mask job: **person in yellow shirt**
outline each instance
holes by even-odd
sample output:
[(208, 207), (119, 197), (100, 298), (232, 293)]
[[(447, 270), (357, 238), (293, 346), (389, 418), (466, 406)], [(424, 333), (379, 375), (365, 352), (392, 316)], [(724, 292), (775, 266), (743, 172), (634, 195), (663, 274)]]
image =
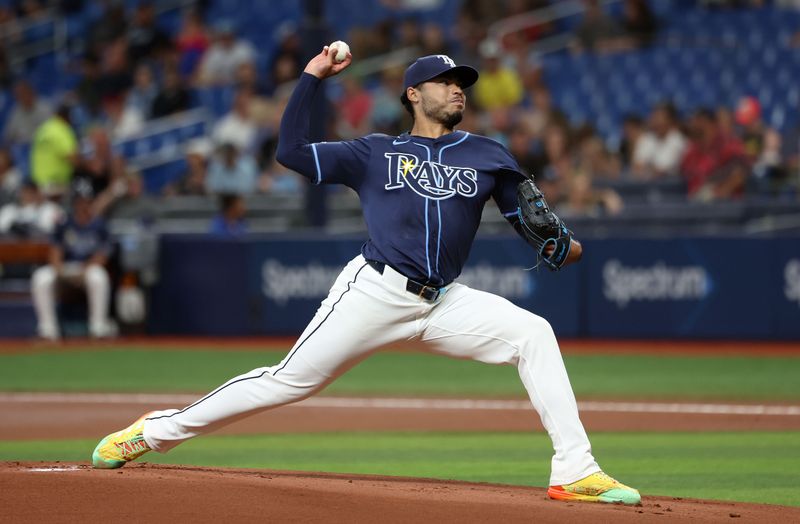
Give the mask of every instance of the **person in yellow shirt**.
[(474, 87), (474, 95), (479, 105), (486, 110), (511, 107), (520, 103), (524, 95), (522, 81), (516, 71), (503, 65), (500, 56), (500, 49), (495, 46), (488, 46), (483, 50), (484, 64), (480, 78)]
[(75, 165), (78, 161), (78, 141), (70, 121), (69, 106), (61, 105), (55, 114), (38, 127), (34, 135), (31, 151), (31, 176), (36, 185), (46, 194), (54, 194), (63, 193), (70, 183)]

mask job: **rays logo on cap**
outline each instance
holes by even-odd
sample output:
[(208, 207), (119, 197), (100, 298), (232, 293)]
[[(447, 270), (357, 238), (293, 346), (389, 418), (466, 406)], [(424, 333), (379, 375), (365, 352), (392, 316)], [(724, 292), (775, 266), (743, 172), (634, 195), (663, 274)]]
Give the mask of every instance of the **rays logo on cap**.
[(386, 190), (400, 189), (407, 186), (420, 196), (435, 200), (445, 200), (457, 195), (471, 197), (477, 195), (477, 171), (472, 168), (451, 166), (429, 161), (420, 162), (418, 156), (408, 153), (385, 153), (384, 157), (389, 160), (388, 171), (389, 181), (385, 186)]
[(449, 56), (445, 55), (436, 55), (437, 57), (441, 59), (451, 68), (456, 67), (455, 63)]

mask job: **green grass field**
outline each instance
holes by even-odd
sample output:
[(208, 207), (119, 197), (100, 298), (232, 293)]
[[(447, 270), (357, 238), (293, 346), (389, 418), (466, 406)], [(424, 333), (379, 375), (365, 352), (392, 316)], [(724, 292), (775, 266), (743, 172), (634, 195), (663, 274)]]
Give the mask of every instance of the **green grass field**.
[[(551, 451), (549, 439), (542, 433), (416, 433), (360, 433), (212, 436), (191, 441), (165, 456), (148, 454), (148, 461), (200, 465), (399, 475), (542, 486), (546, 485)], [(592, 433), (593, 451), (609, 473), (642, 490), (644, 494), (800, 505), (800, 432), (756, 432), (718, 433)], [(589, 354), (564, 356), (578, 398), (706, 400), (765, 402), (797, 402), (800, 398), (800, 358), (778, 357)], [(286, 351), (183, 351), (120, 347), (104, 350), (38, 352), (0, 355), (0, 391), (205, 392), (237, 374), (278, 362)], [(487, 397), (521, 397), (525, 395), (514, 368), (492, 366), (422, 354), (390, 352), (374, 355), (340, 378), (325, 393), (348, 395)], [(45, 460), (88, 461), (95, 440), (65, 440), (61, 441), (0, 441), (0, 460)]]
[[(101, 350), (0, 355), (0, 391), (112, 391), (205, 392), (232, 377), (255, 368), (276, 364), (287, 351), (176, 351), (133, 348)], [(800, 400), (800, 358), (782, 357), (726, 357), (667, 355), (592, 355), (565, 355), (565, 361), (576, 395), (580, 397), (608, 398), (785, 401)], [(389, 352), (376, 354), (359, 364), (330, 386), (327, 392), (344, 395), (376, 395), (521, 397), (525, 394), (515, 370), (509, 366), (493, 366), (426, 354)]]
[[(246, 436), (211, 436), (189, 442), (166, 455), (148, 454), (144, 460), (159, 463), (396, 475), (539, 486), (547, 485), (551, 450), (549, 440), (544, 434), (512, 433), (331, 433)], [(800, 464), (800, 440), (795, 432), (748, 432), (737, 433), (596, 433), (592, 439), (594, 451), (608, 472), (641, 490), (644, 494), (757, 502), (800, 506), (798, 487)], [(65, 441), (0, 442), (0, 460), (54, 460), (87, 461), (96, 442), (92, 440), (69, 440)]]

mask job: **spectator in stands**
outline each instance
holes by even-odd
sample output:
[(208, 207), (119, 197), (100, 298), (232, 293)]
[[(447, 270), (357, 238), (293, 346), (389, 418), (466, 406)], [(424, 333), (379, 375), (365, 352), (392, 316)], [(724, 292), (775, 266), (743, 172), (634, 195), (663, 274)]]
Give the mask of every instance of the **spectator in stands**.
[(153, 75), (153, 71), (150, 65), (146, 64), (140, 64), (135, 70), (133, 86), (126, 96), (126, 106), (132, 108), (136, 111), (146, 120), (151, 118), (154, 102), (159, 92)]
[(122, 35), (126, 34), (127, 28), (127, 16), (124, 3), (120, 2), (104, 2), (99, 5), (103, 10), (99, 15), (95, 17), (88, 31), (89, 37), (89, 53), (99, 55), (104, 47), (112, 41), (117, 39)]
[(402, 92), (403, 69), (391, 68), (382, 71), (380, 84), (372, 93), (372, 109), (370, 115), (370, 126), (375, 132), (393, 135), (400, 135), (403, 131), (402, 125), (405, 112), (396, 93)]
[(272, 69), (272, 74), (269, 75), (267, 93), (278, 96), (281, 89), (297, 79), (297, 75), (299, 63), (292, 55), (286, 54), (277, 57)]
[(286, 168), (276, 161), (275, 154), (277, 146), (277, 136), (271, 140), (266, 141), (262, 149), (265, 157), (262, 171), (258, 180), (258, 190), (260, 193), (281, 194), (299, 194), (303, 188), (303, 182), (300, 176), (295, 172)]
[(720, 132), (715, 113), (707, 109), (701, 109), (696, 112), (691, 121), (691, 136), (689, 146), (681, 164), (681, 172), (686, 180), (689, 197), (697, 200), (706, 201), (728, 199), (742, 195), (749, 169), (742, 142), (735, 137), (725, 136)]
[(430, 22), (425, 24), (422, 30), (419, 55), (423, 56), (435, 54), (439, 54), (450, 55), (450, 50), (447, 42), (445, 33), (441, 25)]
[(165, 32), (158, 28), (155, 8), (152, 2), (144, 0), (140, 0), (134, 9), (133, 18), (127, 33), (128, 45), (128, 53), (131, 63), (134, 67), (144, 61), (155, 58), (158, 54), (171, 47), (171, 39)]
[(517, 122), (511, 129), (509, 134), (508, 145), (509, 150), (517, 161), (523, 172), (537, 176), (536, 172), (538, 159), (534, 149), (534, 137), (529, 128), (524, 122)]
[(649, 131), (644, 133), (636, 143), (631, 171), (634, 178), (646, 180), (668, 176), (678, 176), (680, 164), (686, 151), (687, 145), (686, 139), (678, 127), (678, 118), (676, 108), (671, 103), (662, 103), (655, 107), (650, 116)]
[(181, 27), (175, 38), (175, 45), (180, 55), (180, 70), (183, 77), (191, 77), (194, 73), (203, 56), (210, 44), (211, 39), (207, 28), (200, 13), (195, 9), (189, 9), (184, 14)]
[(213, 218), (208, 232), (213, 235), (225, 238), (238, 238), (244, 236), (247, 232), (247, 225), (244, 218), (246, 214), (246, 207), (244, 197), (240, 194), (223, 194), (219, 196), (220, 212)]
[(722, 105), (716, 108), (715, 113), (718, 129), (722, 137), (738, 137), (738, 132), (736, 128), (736, 124), (732, 110), (726, 106)]
[(586, 176), (590, 181), (592, 187), (596, 181), (614, 180), (619, 178), (621, 167), (617, 157), (609, 153), (601, 139), (590, 125), (585, 125), (575, 132), (575, 174)]
[(550, 90), (544, 85), (539, 85), (528, 92), (530, 99), (530, 106), (520, 113), (519, 118), (526, 123), (528, 128), (536, 138), (541, 137), (547, 127), (554, 119), (558, 118), (557, 111), (553, 106)]
[(245, 89), (250, 91), (254, 95), (266, 95), (270, 94), (268, 87), (259, 79), (257, 69), (254, 63), (250, 62), (246, 62), (239, 65), (235, 74), (234, 86), (239, 90)]
[(577, 174), (570, 179), (566, 193), (566, 198), (558, 204), (558, 214), (563, 217), (584, 216), (613, 215), (619, 214), (623, 208), (623, 201), (617, 192), (609, 188), (597, 188), (593, 186), (591, 177), (586, 174)]
[(94, 195), (102, 196), (105, 192), (114, 190), (113, 183), (123, 178), (126, 169), (124, 158), (113, 150), (109, 132), (101, 126), (95, 126), (88, 131), (87, 138), (90, 150), (79, 162), (74, 174), (74, 179), (82, 181), (90, 186)]
[(163, 82), (160, 90), (153, 101), (151, 114), (153, 118), (160, 118), (190, 109), (191, 100), (190, 93), (186, 88), (178, 70), (174, 68), (170, 67), (165, 69), (163, 77)]
[(236, 37), (233, 23), (226, 21), (221, 21), (215, 27), (215, 38), (213, 43), (206, 52), (199, 68), (198, 84), (204, 86), (211, 86), (230, 85), (233, 81), (235, 73), (240, 64), (255, 61), (255, 51), (249, 43)]
[(4, 204), (13, 200), (17, 191), (21, 185), (23, 177), (21, 171), (16, 167), (13, 156), (7, 146), (0, 149), (0, 205)]
[(88, 120), (98, 117), (101, 111), (101, 101), (100, 78), (101, 70), (99, 57), (92, 52), (88, 52), (81, 57), (80, 64), (80, 79), (75, 89), (75, 94), (80, 105), (80, 110), (86, 114)]
[(110, 43), (103, 51), (100, 64), (100, 75), (97, 80), (99, 92), (101, 100), (112, 97), (123, 97), (133, 84), (132, 70), (128, 56), (128, 51), (127, 42), (123, 36)]
[(234, 143), (223, 143), (219, 148), (209, 164), (207, 183), (207, 192), (217, 194), (235, 194), (244, 195), (251, 194), (256, 191), (258, 175), (258, 167), (253, 157), (249, 154), (240, 152)]
[(483, 112), (481, 117), (486, 128), (485, 135), (499, 142), (507, 147), (509, 142), (509, 138), (512, 131), (515, 118), (516, 111), (510, 107), (499, 107)]
[(622, 25), (624, 33), (622, 37), (621, 46), (628, 48), (639, 48), (651, 45), (657, 34), (658, 28), (658, 22), (649, 5), (647, 0), (625, 0), (622, 18)]
[(417, 47), (422, 39), (422, 30), (420, 22), (414, 17), (408, 17), (401, 19), (396, 26), (397, 36), (397, 41), (396, 48), (401, 49), (411, 47)]
[(60, 206), (44, 198), (37, 186), (30, 181), (26, 181), (19, 189), (17, 201), (5, 205), (0, 208), (0, 235), (11, 236), (24, 239), (45, 237), (51, 234), (62, 215), (62, 210)]
[(482, 108), (488, 110), (499, 108), (506, 108), (516, 105), (522, 101), (523, 92), (521, 79), (515, 70), (504, 65), (501, 60), (501, 50), (495, 42), (488, 41), (482, 46), (483, 64), (480, 78), (473, 89), (476, 102)]
[(20, 81), (14, 87), (14, 94), (15, 104), (6, 123), (2, 139), (8, 144), (25, 144), (30, 143), (37, 128), (52, 115), (53, 109), (49, 103), (39, 98), (33, 86), (26, 81)]
[(252, 91), (244, 89), (236, 92), (231, 111), (221, 118), (213, 128), (212, 137), (217, 145), (226, 144), (233, 144), (238, 151), (249, 153), (255, 151), (258, 128), (252, 116)]
[(783, 165), (782, 152), (783, 148), (780, 134), (763, 121), (760, 102), (754, 97), (748, 96), (740, 99), (735, 110), (735, 121), (739, 128), (739, 135), (743, 141), (745, 152), (749, 161), (753, 166), (753, 183), (761, 193), (779, 193), (786, 182), (787, 174)]
[(72, 178), (74, 169), (79, 160), (78, 151), (78, 141), (70, 120), (70, 105), (61, 105), (53, 116), (43, 123), (35, 132), (31, 152), (31, 177), (41, 191), (48, 195), (60, 193), (66, 190)]
[(562, 122), (553, 122), (546, 128), (543, 138), (543, 150), (538, 159), (537, 166), (534, 171), (537, 175), (537, 184), (547, 196), (548, 202), (555, 205), (564, 199), (574, 171), (572, 163), (570, 129)]
[(582, 20), (575, 33), (575, 38), (571, 45), (572, 49), (577, 52), (608, 52), (615, 51), (619, 46), (619, 41), (623, 34), (623, 30), (616, 21), (604, 12), (599, 0), (584, 0), (585, 12)]
[[(298, 78), (302, 72), (303, 66), (303, 40), (295, 22), (288, 21), (281, 24), (275, 31), (276, 48), (268, 61), (268, 77), (271, 83), (269, 93), (271, 93), (278, 84)], [(349, 44), (354, 45), (353, 40)]]
[(175, 195), (207, 195), (206, 182), (208, 158), (210, 156), (212, 147), (210, 141), (206, 139), (195, 139), (187, 145), (185, 158), (187, 166), (186, 170), (177, 181), (166, 186), (163, 191), (164, 195), (168, 196)]
[(369, 125), (369, 119), (373, 106), (372, 94), (364, 88), (359, 80), (352, 76), (345, 76), (341, 81), (343, 92), (341, 97), (336, 106), (339, 117), (335, 132), (343, 139), (350, 139), (362, 136), (366, 133)]
[(125, 104), (125, 99), (122, 95), (106, 97), (103, 102), (103, 106), (105, 117), (105, 123), (113, 140), (124, 140), (139, 134), (144, 130), (145, 124), (145, 118), (141, 111), (134, 106)]
[(122, 179), (115, 183), (119, 186), (113, 193), (114, 200), (110, 202), (105, 215), (117, 219), (133, 219), (141, 221), (146, 224), (153, 224), (159, 213), (158, 202), (145, 191), (144, 182), (140, 173), (134, 170), (129, 170)]
[(635, 151), (646, 130), (642, 118), (637, 115), (632, 114), (628, 114), (623, 117), (622, 128), (622, 135), (618, 152), (623, 168), (629, 172), (633, 169)]
[(49, 264), (38, 269), (33, 273), (31, 283), (32, 295), (37, 317), (39, 337), (49, 340), (59, 340), (60, 332), (56, 314), (56, 303), (60, 287), (85, 288), (89, 307), (89, 332), (92, 337), (104, 337), (113, 336), (115, 330), (108, 317), (110, 290), (110, 278), (105, 266), (111, 251), (111, 241), (104, 221), (92, 213), (93, 197), (90, 186), (82, 181), (75, 185), (72, 197), (72, 211), (56, 227), (51, 244)]

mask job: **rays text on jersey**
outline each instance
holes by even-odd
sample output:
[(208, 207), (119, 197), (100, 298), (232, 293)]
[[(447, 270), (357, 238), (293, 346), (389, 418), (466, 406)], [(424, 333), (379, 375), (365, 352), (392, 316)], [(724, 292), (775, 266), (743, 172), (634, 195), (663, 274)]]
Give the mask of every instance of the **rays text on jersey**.
[(386, 190), (400, 189), (407, 186), (420, 196), (436, 200), (442, 200), (450, 198), (456, 195), (471, 197), (477, 195), (477, 171), (472, 168), (445, 165), (427, 160), (421, 162), (417, 156), (407, 153), (384, 153), (384, 157), (388, 159), (388, 182), (385, 186)]

